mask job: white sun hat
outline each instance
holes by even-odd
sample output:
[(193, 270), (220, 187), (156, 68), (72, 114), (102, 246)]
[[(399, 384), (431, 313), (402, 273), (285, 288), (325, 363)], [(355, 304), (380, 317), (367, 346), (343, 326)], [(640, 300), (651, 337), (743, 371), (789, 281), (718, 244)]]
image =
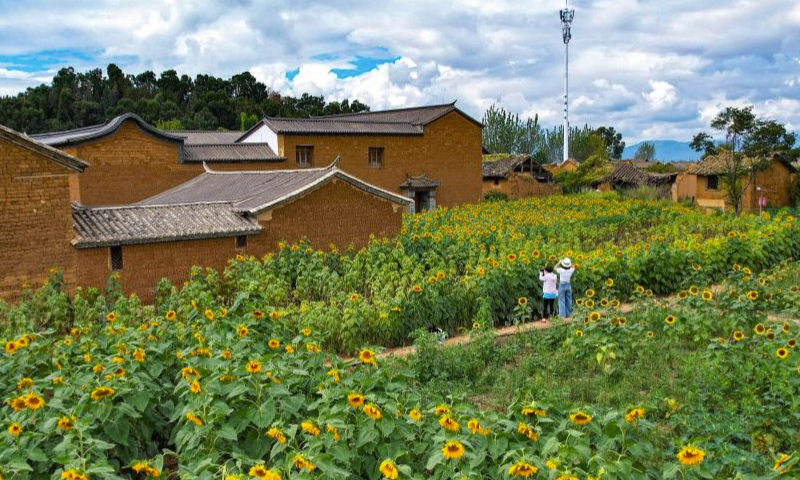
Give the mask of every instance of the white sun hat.
[(570, 258), (565, 258), (561, 261), (561, 265), (567, 268), (570, 268), (572, 265)]

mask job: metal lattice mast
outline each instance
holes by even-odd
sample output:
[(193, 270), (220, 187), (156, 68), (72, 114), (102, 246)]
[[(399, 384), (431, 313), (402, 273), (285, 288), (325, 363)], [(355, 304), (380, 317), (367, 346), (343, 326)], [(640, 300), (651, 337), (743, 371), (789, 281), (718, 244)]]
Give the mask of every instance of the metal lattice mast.
[(569, 157), (569, 143), (568, 145), (569, 133), (568, 102), (569, 80), (569, 42), (571, 38), (571, 23), (574, 17), (574, 10), (568, 9), (568, 0), (565, 0), (565, 9), (560, 11), (560, 16), (562, 27), (562, 35), (565, 46), (565, 55), (564, 110), (563, 137), (563, 158), (562, 163), (567, 161)]

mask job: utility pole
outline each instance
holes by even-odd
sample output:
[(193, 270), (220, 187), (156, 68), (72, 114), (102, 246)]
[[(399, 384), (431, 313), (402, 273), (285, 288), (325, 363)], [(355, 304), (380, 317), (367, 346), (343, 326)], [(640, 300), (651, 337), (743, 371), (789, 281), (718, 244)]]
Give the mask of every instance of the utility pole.
[(565, 8), (559, 12), (562, 26), (562, 35), (565, 46), (565, 54), (564, 109), (563, 138), (563, 158), (562, 163), (566, 162), (569, 157), (569, 146), (568, 142), (569, 138), (568, 98), (569, 84), (569, 42), (571, 38), (571, 23), (574, 17), (574, 10), (568, 9), (568, 0), (565, 0)]

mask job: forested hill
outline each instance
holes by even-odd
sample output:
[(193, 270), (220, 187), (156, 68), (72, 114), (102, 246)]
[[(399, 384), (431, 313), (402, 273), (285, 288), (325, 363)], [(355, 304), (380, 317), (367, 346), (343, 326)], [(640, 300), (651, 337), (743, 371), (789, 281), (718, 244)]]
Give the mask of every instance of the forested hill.
[(0, 97), (0, 124), (29, 134), (75, 128), (103, 123), (114, 116), (129, 112), (136, 113), (149, 122), (162, 128), (177, 129), (222, 129), (240, 130), (248, 128), (264, 116), (304, 117), (365, 111), (370, 108), (357, 100), (326, 103), (323, 97), (304, 94), (299, 97), (284, 96), (271, 90), (247, 71), (227, 79), (200, 74), (193, 78), (168, 69), (157, 76), (152, 70), (137, 74), (125, 74), (116, 64), (109, 64), (105, 75), (100, 68), (81, 73), (71, 67), (61, 69), (53, 79), (52, 83), (30, 88), (15, 96)]

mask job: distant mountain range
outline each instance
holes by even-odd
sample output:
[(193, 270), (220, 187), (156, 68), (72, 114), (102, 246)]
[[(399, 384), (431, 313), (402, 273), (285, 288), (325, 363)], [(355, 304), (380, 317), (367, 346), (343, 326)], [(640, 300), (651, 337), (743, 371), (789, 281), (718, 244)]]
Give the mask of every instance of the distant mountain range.
[[(686, 160), (699, 160), (702, 153), (694, 151), (689, 145), (689, 142), (683, 142), (672, 140), (651, 140), (647, 142), (655, 144), (656, 154), (656, 159), (663, 162)], [(623, 152), (622, 159), (633, 159), (637, 149), (642, 142), (627, 146)]]

